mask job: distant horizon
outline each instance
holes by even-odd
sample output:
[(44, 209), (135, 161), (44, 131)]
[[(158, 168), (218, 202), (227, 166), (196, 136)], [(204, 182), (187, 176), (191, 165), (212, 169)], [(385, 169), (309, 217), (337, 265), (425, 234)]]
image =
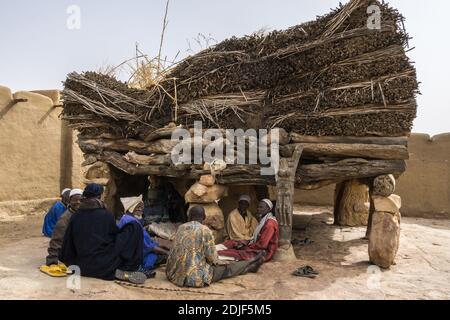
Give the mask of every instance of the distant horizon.
[[(38, 2), (18, 0), (0, 3), (0, 39), (4, 46), (0, 53), (0, 85), (8, 87), (14, 92), (23, 91), (61, 89), (66, 76), (70, 72), (96, 71), (108, 65), (116, 65), (134, 56), (136, 41), (142, 51), (152, 57), (157, 55), (165, 8), (166, 0), (136, 0), (111, 2), (104, 0), (42, 0)], [(180, 51), (179, 59), (205, 48), (194, 42), (199, 33), (212, 38), (219, 42), (232, 36), (242, 36), (260, 30), (280, 30), (312, 20), (338, 6), (340, 0), (285, 0), (281, 2), (270, 0), (230, 0), (226, 2), (215, 0), (170, 0), (168, 23), (163, 48), (163, 55), (171, 59)], [(450, 29), (447, 25), (447, 14), (450, 10), (450, 2), (446, 0), (433, 0), (433, 5), (417, 0), (390, 0), (390, 5), (398, 9), (406, 18), (406, 31), (414, 38), (409, 42), (412, 49), (408, 54), (415, 65), (422, 94), (417, 96), (418, 116), (414, 123), (413, 132), (428, 134), (432, 137), (450, 131), (450, 107), (449, 84), (450, 64), (446, 61), (450, 55), (450, 43), (445, 40)], [(80, 9), (81, 24), (79, 29), (69, 30), (67, 22), (73, 11), (68, 10), (73, 4)]]

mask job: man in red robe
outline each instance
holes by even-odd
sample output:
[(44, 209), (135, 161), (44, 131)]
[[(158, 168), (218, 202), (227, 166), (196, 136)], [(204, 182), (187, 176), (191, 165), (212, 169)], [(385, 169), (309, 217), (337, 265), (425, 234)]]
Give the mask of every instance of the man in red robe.
[(265, 252), (265, 262), (271, 261), (278, 247), (279, 235), (279, 230), (278, 223), (272, 212), (273, 208), (272, 202), (266, 198), (258, 204), (257, 212), (259, 223), (254, 233), (253, 238), (249, 241), (232, 241), (234, 240), (227, 241), (223, 244), (227, 249), (218, 252), (220, 256), (225, 256), (234, 258), (239, 261), (244, 260), (252, 260), (258, 253)]

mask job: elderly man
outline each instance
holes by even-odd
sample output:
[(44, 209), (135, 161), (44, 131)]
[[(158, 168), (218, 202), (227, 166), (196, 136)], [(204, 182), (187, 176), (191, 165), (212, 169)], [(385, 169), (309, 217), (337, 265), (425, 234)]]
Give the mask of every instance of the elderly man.
[(278, 247), (279, 231), (278, 223), (272, 212), (273, 208), (273, 204), (269, 199), (264, 199), (259, 204), (257, 210), (259, 223), (250, 241), (226, 241), (223, 245), (229, 249), (218, 252), (222, 256), (226, 256), (234, 258), (239, 261), (252, 259), (262, 252), (265, 256), (265, 261), (270, 261), (273, 257)]
[(138, 269), (148, 277), (146, 278), (153, 278), (156, 274), (154, 269), (165, 262), (169, 253), (168, 248), (161, 245), (153, 239), (150, 236), (143, 226), (142, 221), (138, 218), (142, 217), (144, 210), (144, 203), (141, 196), (137, 197), (123, 198), (121, 200), (125, 210), (125, 213), (119, 221), (118, 226), (121, 230), (128, 224), (134, 222), (140, 224), (143, 234), (143, 265)]
[(127, 223), (120, 231), (115, 222), (114, 215), (105, 208), (104, 203), (100, 200), (103, 193), (103, 186), (96, 184), (90, 184), (85, 188), (79, 209), (72, 217), (66, 232), (59, 260), (68, 266), (75, 265), (80, 268), (82, 276), (97, 278), (107, 280), (112, 280), (116, 278), (129, 281), (138, 284), (144, 283), (147, 278), (145, 274), (137, 271), (143, 262), (143, 237), (142, 226), (136, 222)]
[(257, 272), (264, 261), (262, 255), (256, 256), (250, 261), (242, 261), (220, 266), (216, 265), (218, 258), (213, 235), (210, 229), (203, 224), (206, 217), (205, 212), (203, 207), (197, 206), (191, 209), (189, 213), (189, 222), (180, 226), (175, 237), (174, 245), (169, 255), (166, 271), (166, 275), (171, 282), (180, 287), (203, 287), (224, 279), (244, 274), (248, 272)]
[(82, 198), (83, 190), (79, 189), (74, 189), (70, 191), (69, 202), (68, 208), (59, 220), (56, 225), (53, 232), (52, 237), (49, 244), (48, 251), (48, 255), (46, 259), (46, 264), (49, 266), (58, 264), (58, 258), (60, 253), (66, 230), (71, 218), (75, 211), (79, 209), (81, 198)]
[(69, 198), (71, 189), (64, 189), (61, 193), (61, 200), (56, 202), (48, 212), (45, 217), (43, 226), (42, 231), (43, 235), (47, 237), (51, 238), (55, 227), (58, 221), (65, 212), (67, 210), (67, 206), (69, 202)]
[(256, 228), (259, 223), (249, 210), (251, 199), (249, 195), (244, 195), (239, 198), (238, 207), (230, 213), (227, 220), (226, 227), (227, 238), (230, 240), (240, 241), (243, 240), (247, 241), (251, 239)]

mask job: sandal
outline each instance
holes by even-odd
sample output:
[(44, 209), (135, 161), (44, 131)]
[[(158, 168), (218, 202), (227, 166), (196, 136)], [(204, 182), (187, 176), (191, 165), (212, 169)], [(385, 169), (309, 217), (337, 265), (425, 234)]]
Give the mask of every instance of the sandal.
[(115, 277), (120, 280), (123, 281), (127, 281), (134, 284), (144, 284), (147, 279), (147, 277), (144, 273), (140, 272), (130, 272), (124, 271), (117, 269), (115, 273)]
[(293, 274), (294, 276), (312, 278), (316, 278), (319, 273), (312, 268), (313, 267), (307, 266), (304, 267), (298, 268)]
[(46, 265), (42, 266), (38, 269), (43, 273), (52, 277), (58, 277), (56, 278), (66, 277), (72, 273), (68, 270), (68, 269), (64, 264), (60, 263), (61, 264), (48, 266)]

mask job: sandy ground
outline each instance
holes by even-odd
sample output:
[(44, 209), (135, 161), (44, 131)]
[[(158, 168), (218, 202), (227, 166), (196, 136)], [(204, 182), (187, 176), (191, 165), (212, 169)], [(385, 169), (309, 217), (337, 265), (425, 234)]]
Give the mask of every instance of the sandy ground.
[[(251, 274), (224, 281), (200, 290), (189, 289), (194, 292), (182, 291), (168, 282), (165, 278), (163, 270), (158, 270), (157, 277), (146, 282), (147, 289), (123, 287), (113, 282), (107, 282), (94, 279), (82, 278), (80, 290), (67, 285), (67, 279), (51, 278), (39, 272), (38, 268), (44, 261), (48, 240), (40, 236), (42, 216), (37, 215), (8, 222), (0, 222), (0, 299), (193, 299), (393, 299), (450, 299), (450, 220), (431, 220), (412, 218), (403, 218), (401, 245), (396, 264), (389, 270), (381, 270), (368, 264), (367, 242), (361, 239), (365, 233), (365, 228), (344, 228), (332, 226), (332, 216), (329, 208), (304, 207), (295, 214), (295, 237), (299, 239), (310, 238), (314, 243), (295, 247), (298, 260), (290, 263), (273, 262), (264, 265), (258, 274)], [(321, 273), (316, 279), (297, 278), (290, 274), (297, 268), (309, 264)]]

